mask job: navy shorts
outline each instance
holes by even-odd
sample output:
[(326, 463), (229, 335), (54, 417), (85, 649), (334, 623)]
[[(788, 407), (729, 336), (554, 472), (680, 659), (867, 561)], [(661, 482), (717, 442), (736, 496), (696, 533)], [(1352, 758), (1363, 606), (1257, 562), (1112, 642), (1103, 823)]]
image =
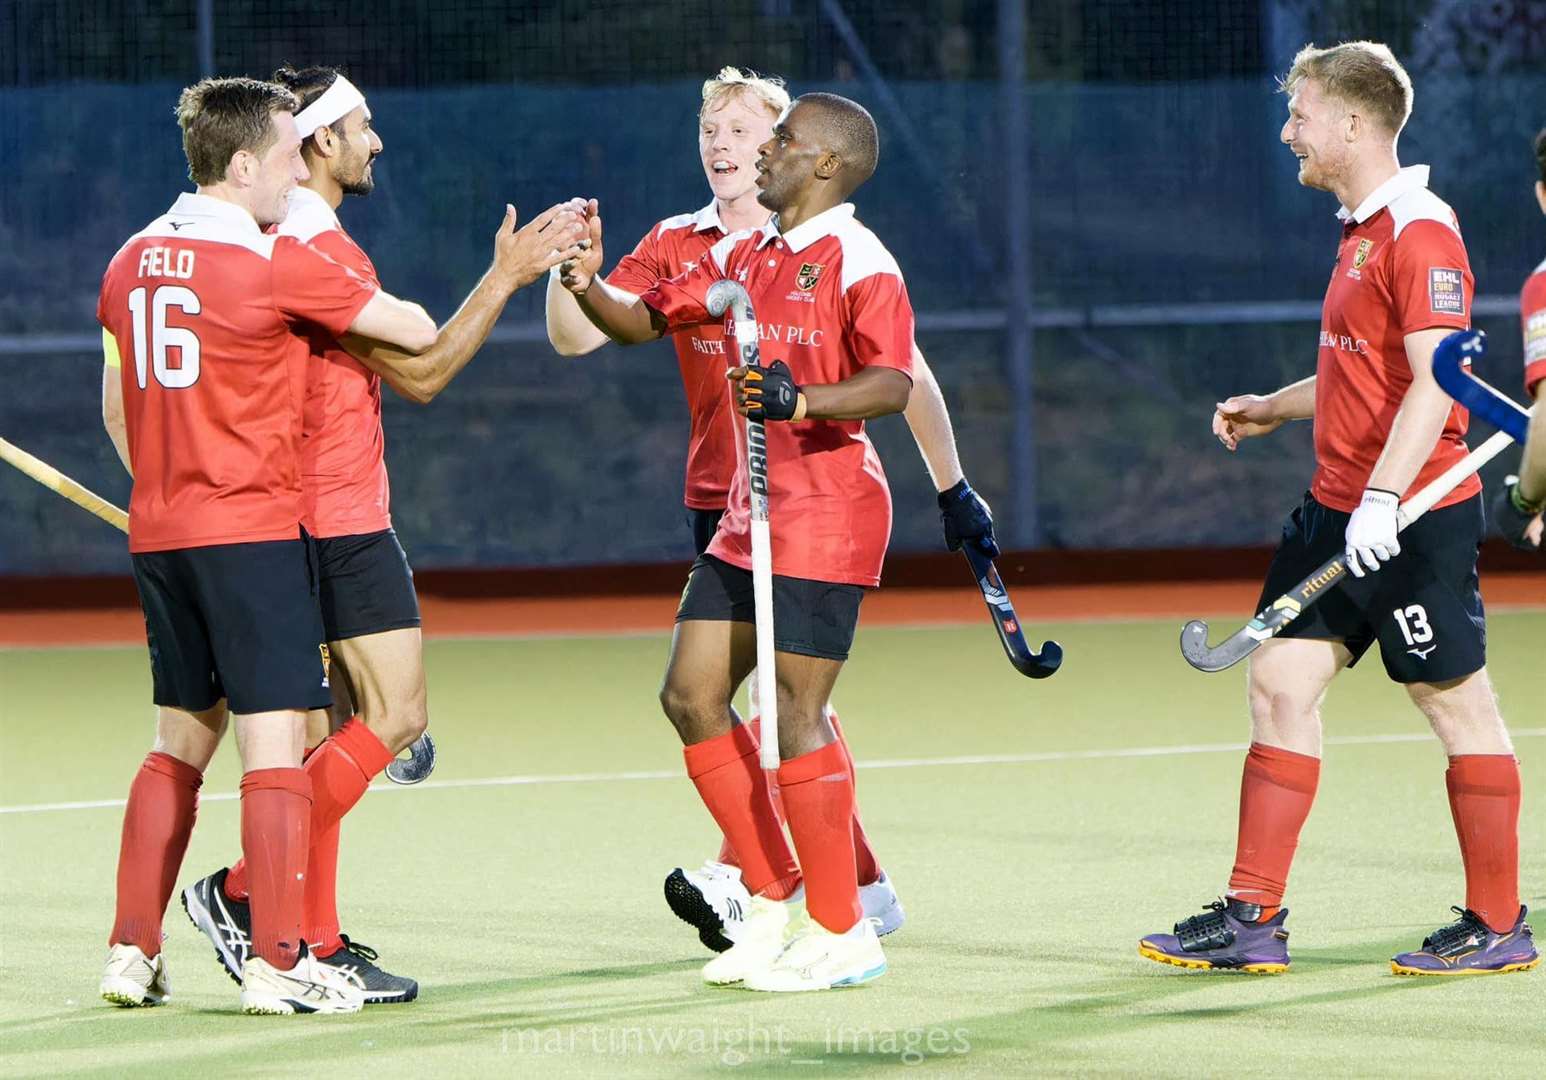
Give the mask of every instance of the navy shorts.
[(333, 642), (422, 624), (411, 568), (393, 529), (373, 533), (325, 538), (316, 541), (320, 574), (320, 602), (326, 641)]
[(711, 510), (688, 508), (689, 522), (693, 533), (695, 556), (703, 556), (716, 534), (720, 520), (725, 512), (724, 508)]
[[(860, 586), (773, 575), (775, 649), (779, 651), (839, 661), (846, 660), (851, 649), (865, 590)], [(752, 573), (705, 553), (693, 563), (675, 621), (713, 621), (756, 622)]]
[[(1283, 629), (1280, 637), (1341, 640), (1352, 653), (1354, 664), (1377, 640), (1388, 677), (1399, 683), (1442, 682), (1470, 675), (1484, 666), (1486, 651), (1485, 615), (1477, 576), (1477, 557), (1485, 526), (1481, 495), (1428, 513), (1400, 533), (1401, 553), (1361, 579), (1350, 575)], [(1351, 514), (1326, 507), (1308, 494), (1288, 518), (1256, 610), (1264, 609), (1345, 548), (1345, 533)]]
[(325, 708), (331, 703), (322, 620), (318, 604), (316, 555), (313, 541), (303, 531), (297, 539), (170, 550), (132, 555), (132, 567), (146, 622), (155, 704), (197, 712), (211, 708), (225, 697), (233, 714)]

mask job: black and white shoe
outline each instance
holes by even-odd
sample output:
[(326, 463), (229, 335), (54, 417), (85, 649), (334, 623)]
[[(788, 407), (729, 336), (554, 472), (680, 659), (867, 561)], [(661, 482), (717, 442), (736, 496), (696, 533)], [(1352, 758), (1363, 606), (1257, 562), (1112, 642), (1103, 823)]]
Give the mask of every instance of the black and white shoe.
[(709, 860), (699, 870), (674, 869), (664, 882), (664, 895), (669, 907), (678, 918), (697, 929), (701, 943), (713, 951), (723, 954), (739, 941), (742, 927), (749, 911), (751, 897), (742, 881), (740, 868)]
[(181, 903), (190, 920), (213, 944), (217, 957), (233, 981), (242, 984), (244, 965), (251, 952), (251, 914), (248, 902), (231, 900), (225, 893), (224, 886), (229, 870), (223, 868), (182, 890)]
[(413, 979), (394, 975), (382, 970), (375, 962), (380, 956), (373, 948), (350, 940), (348, 936), (340, 934), (343, 946), (328, 955), (316, 955), (315, 962), (333, 970), (364, 993), (364, 1005), (406, 1003), (415, 1000), (418, 993), (418, 983)]

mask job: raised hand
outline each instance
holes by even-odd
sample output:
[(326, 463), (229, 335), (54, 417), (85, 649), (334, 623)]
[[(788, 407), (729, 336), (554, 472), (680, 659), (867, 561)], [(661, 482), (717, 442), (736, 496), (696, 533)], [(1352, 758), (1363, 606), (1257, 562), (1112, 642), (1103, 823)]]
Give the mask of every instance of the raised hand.
[(537, 280), (552, 267), (582, 254), (581, 244), (585, 238), (584, 206), (575, 199), (547, 209), (520, 228), (516, 228), (517, 212), (514, 206), (507, 204), (505, 216), (495, 235), (495, 251), (493, 269), (511, 293)]
[(603, 259), (602, 226), (597, 199), (592, 199), (581, 206), (585, 230), (584, 236), (579, 245), (581, 249), (579, 254), (563, 262), (560, 267), (560, 284), (576, 295), (583, 294), (600, 271)]

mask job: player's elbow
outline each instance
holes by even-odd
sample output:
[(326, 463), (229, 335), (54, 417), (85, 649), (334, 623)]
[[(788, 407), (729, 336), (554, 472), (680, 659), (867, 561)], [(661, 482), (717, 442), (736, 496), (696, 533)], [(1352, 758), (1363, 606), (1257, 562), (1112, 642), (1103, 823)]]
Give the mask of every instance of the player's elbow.
[(897, 372), (895, 378), (888, 377), (877, 386), (877, 410), (873, 415), (881, 416), (904, 412), (908, 406), (912, 391), (912, 382), (905, 376)]

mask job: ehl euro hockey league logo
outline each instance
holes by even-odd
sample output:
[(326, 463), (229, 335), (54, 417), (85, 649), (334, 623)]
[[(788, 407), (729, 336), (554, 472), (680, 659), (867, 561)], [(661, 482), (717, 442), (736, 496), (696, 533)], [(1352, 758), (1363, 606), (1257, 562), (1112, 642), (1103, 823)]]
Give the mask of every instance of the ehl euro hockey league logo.
[(797, 286), (800, 290), (810, 292), (816, 285), (824, 268), (823, 264), (803, 263), (799, 268), (796, 279)]

